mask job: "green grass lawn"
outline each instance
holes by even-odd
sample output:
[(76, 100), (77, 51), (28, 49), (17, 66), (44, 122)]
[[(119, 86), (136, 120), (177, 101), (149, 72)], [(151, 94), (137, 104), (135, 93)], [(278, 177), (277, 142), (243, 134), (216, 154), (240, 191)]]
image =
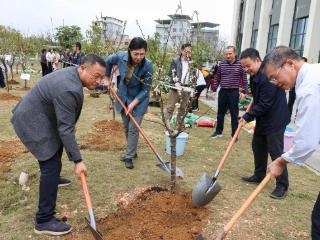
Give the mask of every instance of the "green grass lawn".
[[(275, 183), (271, 181), (253, 205), (237, 223), (229, 234), (227, 239), (253, 239), (258, 240), (310, 239), (310, 217), (318, 189), (319, 177), (305, 168), (289, 165), (290, 186), (288, 196), (283, 200), (274, 200), (269, 197), (270, 192), (274, 189)], [(158, 168), (156, 158), (140, 136), (138, 153), (139, 157), (135, 162), (135, 168), (131, 171), (126, 169), (119, 159), (123, 152), (117, 151), (98, 152), (87, 150), (81, 150), (88, 169), (88, 183), (97, 219), (101, 218), (116, 210), (114, 198), (119, 194), (140, 187), (154, 185), (169, 186), (170, 177)], [(33, 218), (37, 207), (39, 180), (39, 168), (37, 162), (31, 154), (27, 153), (18, 157), (11, 167), (11, 173), (0, 173), (0, 239), (60, 239), (36, 236), (33, 232)], [(253, 157), (251, 149), (251, 135), (242, 130), (238, 143), (234, 147), (219, 178), (222, 190), (208, 206), (210, 213), (208, 223), (203, 231), (206, 236), (212, 236), (214, 232), (226, 223), (255, 188), (255, 186), (246, 184), (240, 180), (241, 176), (251, 175), (253, 170)], [(177, 159), (177, 165), (183, 170), (185, 175), (183, 179), (178, 181), (179, 188), (185, 191), (190, 191), (205, 171), (212, 175), (230, 140), (230, 122), (226, 120), (224, 136), (213, 141), (209, 136), (213, 130), (208, 128), (191, 128), (185, 154)], [(59, 190), (57, 205), (58, 216), (67, 216), (69, 221), (78, 231), (85, 226), (83, 219), (87, 215), (87, 211), (79, 181), (73, 175), (73, 165), (64, 154), (62, 175), (72, 180), (72, 184)], [(82, 113), (77, 126), (77, 136), (79, 137), (91, 132), (95, 121), (107, 119), (112, 119), (112, 113), (108, 110), (109, 100), (108, 95), (103, 95), (98, 98), (92, 98), (86, 93)], [(0, 101), (0, 141), (12, 138), (15, 134), (10, 122), (12, 107), (17, 103), (13, 101)], [(142, 126), (160, 151), (162, 156), (169, 160), (165, 153), (165, 136), (163, 128), (158, 124), (144, 120)], [(29, 191), (23, 191), (17, 183), (17, 179), (22, 171), (29, 174)], [(22, 95), (27, 92), (14, 90), (10, 92), (15, 95)], [(159, 108), (150, 108), (151, 113), (158, 114)], [(206, 106), (201, 105), (202, 113), (207, 110)], [(34, 75), (31, 85), (38, 76)], [(7, 92), (1, 88), (0, 93)], [(215, 117), (214, 113), (209, 112), (211, 116)], [(116, 119), (121, 121), (118, 114)]]

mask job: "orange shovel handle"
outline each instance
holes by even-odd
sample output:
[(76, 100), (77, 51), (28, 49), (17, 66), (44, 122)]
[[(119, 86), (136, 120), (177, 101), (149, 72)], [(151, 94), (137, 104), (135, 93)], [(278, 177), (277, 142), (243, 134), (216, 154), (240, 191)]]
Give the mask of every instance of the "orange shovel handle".
[(92, 204), (90, 196), (88, 189), (88, 188), (85, 175), (84, 172), (81, 172), (80, 174), (80, 178), (83, 190), (83, 191), (85, 198), (85, 199), (87, 206), (88, 209), (93, 209)]
[[(244, 127), (243, 126), (242, 122), (240, 122), (236, 131), (232, 139), (228, 145), (227, 149), (225, 153), (220, 161), (219, 166), (218, 164), (217, 172), (218, 174), (222, 169), (223, 167), (225, 162), (229, 155), (233, 146), (237, 139), (242, 127)], [(252, 99), (246, 110), (246, 113), (250, 111), (253, 104), (253, 99)], [(217, 177), (217, 174), (216, 175), (215, 177)]]
[[(144, 131), (136, 121), (132, 114), (129, 111), (128, 115), (138, 129), (141, 134), (144, 138), (154, 153), (158, 156), (158, 153), (155, 147), (152, 143), (147, 136)], [(111, 93), (114, 97), (119, 103), (126, 112), (127, 112), (127, 107), (125, 105), (115, 92), (111, 85), (110, 87), (109, 85), (109, 89)]]
[(243, 204), (240, 208), (233, 216), (229, 222), (221, 229), (219, 231), (215, 240), (219, 240), (224, 239), (227, 234), (231, 229), (237, 220), (241, 217), (248, 207), (250, 207), (259, 194), (260, 194), (270, 180), (271, 178), (271, 173), (268, 173), (264, 179), (263, 180), (249, 197)]

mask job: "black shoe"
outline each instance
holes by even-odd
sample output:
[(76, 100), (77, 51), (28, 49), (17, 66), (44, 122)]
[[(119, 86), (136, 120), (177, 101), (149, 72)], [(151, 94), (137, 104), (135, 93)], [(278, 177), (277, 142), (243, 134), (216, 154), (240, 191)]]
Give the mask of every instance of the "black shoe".
[(59, 180), (58, 187), (66, 186), (71, 184), (71, 181), (70, 180), (60, 176)]
[(247, 177), (242, 177), (241, 179), (246, 182), (254, 184), (258, 184), (263, 180), (258, 178), (254, 175), (253, 176)]
[(129, 169), (133, 169), (134, 168), (133, 164), (132, 159), (126, 159), (124, 160), (125, 164), (125, 167)]
[[(120, 158), (120, 161), (125, 161), (126, 157), (124, 156)], [(134, 159), (138, 157), (137, 153), (136, 153), (133, 158), (134, 158)]]
[(50, 220), (50, 221), (42, 223), (35, 223), (34, 232), (37, 234), (46, 234), (56, 236), (63, 235), (69, 233), (72, 229), (71, 225), (67, 224), (66, 223), (62, 221), (55, 218), (55, 217)]
[(217, 134), (219, 133), (214, 132), (210, 137), (214, 139), (220, 137), (224, 136), (221, 134)]
[(276, 199), (282, 199), (286, 197), (288, 191), (287, 188), (286, 188), (283, 186), (277, 186), (274, 191), (270, 194), (270, 197)]

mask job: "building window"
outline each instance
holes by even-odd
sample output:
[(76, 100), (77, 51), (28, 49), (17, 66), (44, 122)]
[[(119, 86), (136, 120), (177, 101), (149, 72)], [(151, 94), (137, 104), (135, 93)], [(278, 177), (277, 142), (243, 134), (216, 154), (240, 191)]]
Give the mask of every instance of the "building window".
[(176, 32), (178, 30), (175, 28), (173, 28), (173, 32)]
[(277, 42), (277, 38), (279, 25), (277, 24), (273, 25), (271, 25), (269, 30), (268, 37), (267, 48), (267, 52), (268, 52), (272, 49), (276, 47)]
[(294, 49), (300, 56), (303, 56), (304, 45), (306, 33), (307, 31), (308, 17), (304, 17), (304, 18), (295, 19), (293, 23), (292, 31), (291, 35), (290, 44), (290, 48)]
[(253, 30), (252, 34), (250, 47), (252, 48), (256, 48), (256, 44), (258, 32), (258, 29), (254, 30)]

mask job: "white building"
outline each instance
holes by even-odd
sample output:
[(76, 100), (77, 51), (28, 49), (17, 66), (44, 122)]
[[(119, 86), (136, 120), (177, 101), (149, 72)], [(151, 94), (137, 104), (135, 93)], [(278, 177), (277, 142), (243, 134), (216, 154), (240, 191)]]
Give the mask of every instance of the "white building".
[[(156, 27), (156, 31), (160, 36), (160, 41), (163, 46), (166, 42), (170, 31), (170, 37), (168, 41), (168, 47), (180, 47), (181, 44), (188, 42), (196, 41), (197, 38), (204, 40), (210, 43), (210, 44), (217, 40), (219, 36), (219, 29), (212, 29), (220, 25), (218, 24), (208, 22), (192, 23), (190, 15), (177, 14), (172, 15), (167, 15), (171, 18), (167, 20), (156, 20), (157, 24)], [(200, 31), (195, 30), (199, 26)]]
[(263, 58), (269, 50), (279, 45), (283, 45), (291, 47), (301, 56), (307, 57), (309, 62), (314, 63), (320, 61), (320, 30), (317, 26), (320, 22), (320, 0), (234, 0), (233, 29), (231, 39), (231, 44), (236, 46), (239, 52), (249, 47), (257, 48)]
[(106, 41), (113, 41), (118, 36), (122, 34), (123, 29), (124, 25), (123, 27), (124, 22), (121, 20), (111, 17), (105, 16), (104, 18), (101, 14), (100, 20), (95, 21), (95, 24), (99, 24), (103, 31), (104, 39)]

